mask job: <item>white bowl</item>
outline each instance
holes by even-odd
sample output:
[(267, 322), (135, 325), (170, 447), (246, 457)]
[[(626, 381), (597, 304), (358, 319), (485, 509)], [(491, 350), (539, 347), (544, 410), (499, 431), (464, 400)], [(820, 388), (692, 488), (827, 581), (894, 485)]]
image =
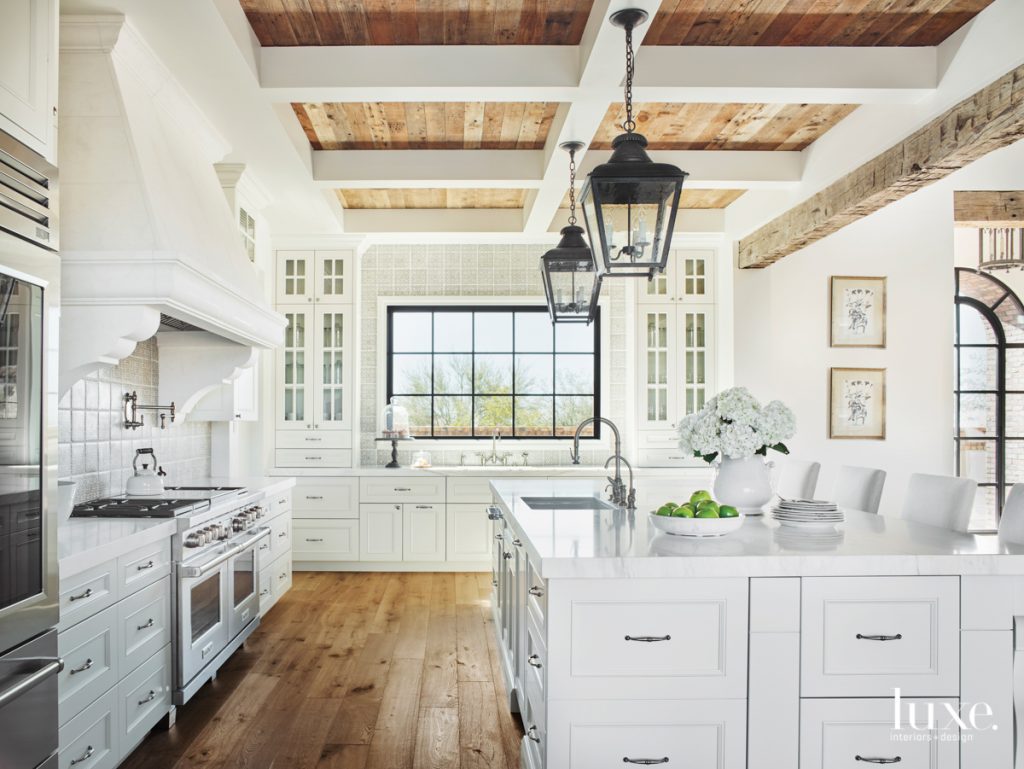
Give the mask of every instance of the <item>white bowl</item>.
[(660, 516), (652, 512), (648, 514), (653, 526), (663, 532), (677, 536), (698, 537), (713, 537), (722, 536), (737, 530), (743, 525), (743, 515), (730, 518), (691, 518)]

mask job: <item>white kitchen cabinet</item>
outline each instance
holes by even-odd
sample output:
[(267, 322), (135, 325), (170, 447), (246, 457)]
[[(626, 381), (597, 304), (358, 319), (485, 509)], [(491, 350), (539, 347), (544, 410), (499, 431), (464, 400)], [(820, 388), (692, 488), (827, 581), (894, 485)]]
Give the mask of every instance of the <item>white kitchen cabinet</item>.
[(485, 563), (490, 560), (493, 539), (490, 524), (486, 512), (487, 503), (448, 503), (447, 508), (447, 545), (447, 560), (455, 562), (466, 562)]
[(296, 563), (342, 562), (357, 561), (360, 555), (359, 526), (359, 519), (328, 520), (316, 519), (295, 519), (293, 528), (294, 540), (292, 557)]
[(277, 252), (277, 262), (276, 299), (279, 304), (303, 303), (346, 304), (353, 302), (351, 290), (354, 278), (354, 252), (348, 249), (340, 250), (282, 250)]
[(57, 49), (59, 6), (58, 0), (4, 0), (0, 28), (0, 129), (45, 157), (56, 164)]
[(256, 421), (259, 417), (259, 371), (258, 365), (243, 370), (239, 376), (230, 382), (219, 385), (202, 397), (188, 416), (195, 421)]
[(336, 478), (300, 477), (294, 490), (294, 519), (359, 519), (359, 478)]
[(671, 250), (666, 270), (649, 281), (637, 281), (638, 290), (637, 301), (643, 303), (662, 303), (669, 304), (682, 302), (699, 303), (713, 302), (714, 292), (713, 280), (716, 253), (714, 249), (688, 248), (676, 248)]
[(412, 562), (429, 561), (444, 561), (446, 554), (446, 540), (445, 535), (446, 525), (445, 504), (403, 504), (403, 518), (402, 525), (403, 541), (402, 554), (403, 560)]
[(445, 503), (445, 477), (434, 475), (427, 475), (415, 477), (407, 476), (397, 476), (391, 477), (374, 475), (360, 478), (360, 501), (365, 503), (374, 502), (382, 502)]
[(401, 561), (403, 550), (403, 504), (360, 504), (360, 558), (364, 561)]
[(68, 723), (59, 729), (59, 752), (58, 769), (113, 769), (120, 763), (118, 723), (118, 703), (116, 687), (111, 687)]

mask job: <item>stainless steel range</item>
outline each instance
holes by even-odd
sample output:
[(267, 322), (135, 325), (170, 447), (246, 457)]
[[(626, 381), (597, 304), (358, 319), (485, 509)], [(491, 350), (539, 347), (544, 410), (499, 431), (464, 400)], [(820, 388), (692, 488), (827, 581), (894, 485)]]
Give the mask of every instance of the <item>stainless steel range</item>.
[(163, 495), (148, 497), (117, 497), (95, 500), (76, 506), (72, 515), (78, 517), (156, 517), (177, 519), (177, 531), (172, 540), (172, 555), (175, 565), (174, 593), (175, 705), (181, 705), (188, 701), (203, 684), (212, 679), (225, 660), (240, 647), (258, 625), (259, 568), (257, 552), (269, 536), (269, 527), (259, 524), (263, 518), (262, 495), (239, 487), (177, 486), (167, 488)]
[[(211, 506), (201, 511), (189, 511), (179, 516), (178, 532), (172, 541), (172, 554), (176, 563), (176, 656), (174, 701), (178, 706), (187, 702), (200, 687), (214, 676), (225, 660), (240, 647), (258, 625), (259, 567), (257, 556), (258, 548), (269, 536), (269, 527), (260, 525), (265, 510), (259, 503), (263, 495), (235, 491), (219, 495), (227, 498), (228, 504), (215, 498)], [(180, 494), (180, 490), (173, 490), (168, 493)]]

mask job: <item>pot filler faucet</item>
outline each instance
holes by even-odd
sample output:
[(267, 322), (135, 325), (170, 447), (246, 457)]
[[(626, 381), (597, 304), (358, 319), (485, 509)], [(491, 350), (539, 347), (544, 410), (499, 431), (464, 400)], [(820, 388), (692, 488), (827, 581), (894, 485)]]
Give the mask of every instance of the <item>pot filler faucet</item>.
[[(633, 511), (636, 507), (636, 493), (634, 485), (633, 471), (631, 465), (621, 454), (621, 437), (617, 426), (609, 419), (602, 417), (592, 417), (586, 419), (578, 425), (574, 435), (573, 446), (570, 450), (573, 465), (580, 465), (580, 448), (579, 444), (582, 431), (589, 425), (596, 422), (607, 424), (612, 430), (614, 435), (614, 453), (605, 463), (605, 468), (614, 461), (614, 477), (607, 478), (610, 484), (610, 501), (619, 506)], [(622, 463), (626, 465), (630, 479), (628, 491), (622, 479), (621, 468)]]

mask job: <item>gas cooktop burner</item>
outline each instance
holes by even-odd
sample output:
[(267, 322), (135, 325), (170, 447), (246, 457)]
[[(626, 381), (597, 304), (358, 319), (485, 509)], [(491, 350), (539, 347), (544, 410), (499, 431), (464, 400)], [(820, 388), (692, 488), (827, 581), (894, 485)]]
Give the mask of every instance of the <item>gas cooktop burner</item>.
[(172, 518), (187, 512), (192, 512), (210, 504), (190, 500), (155, 498), (151, 499), (119, 497), (115, 498), (102, 498), (74, 506), (72, 517), (106, 517), (129, 518), (147, 517), (152, 518)]

